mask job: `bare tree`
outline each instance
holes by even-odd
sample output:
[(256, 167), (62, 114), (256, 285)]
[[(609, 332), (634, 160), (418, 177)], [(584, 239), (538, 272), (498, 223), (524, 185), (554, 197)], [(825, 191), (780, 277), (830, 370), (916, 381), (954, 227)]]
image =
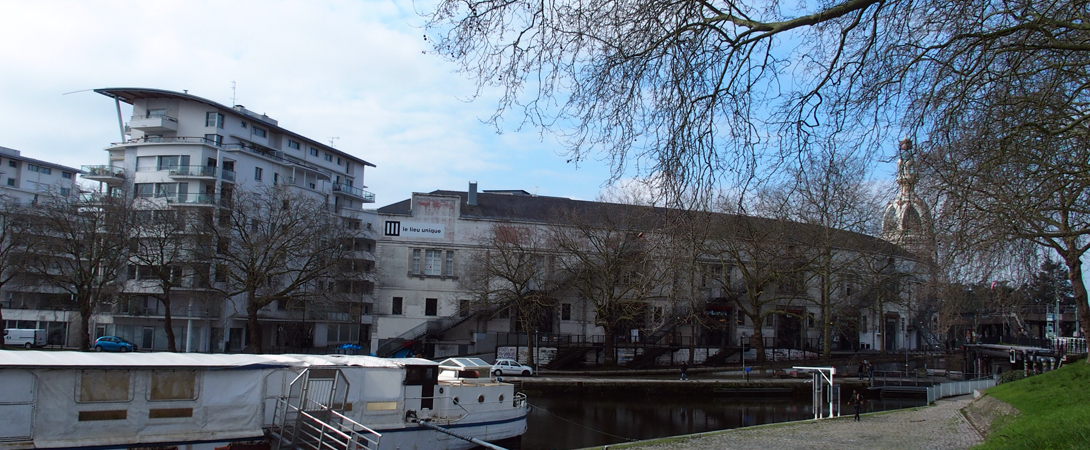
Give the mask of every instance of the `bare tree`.
[(336, 284), (343, 276), (345, 257), (352, 251), (351, 240), (355, 235), (339, 216), (333, 213), (321, 199), (300, 192), (289, 186), (279, 185), (263, 189), (236, 189), (229, 200), (229, 207), (220, 211), (220, 215), (209, 228), (211, 242), (209, 258), (216, 265), (217, 277), (224, 281), (217, 284), (217, 289), (228, 298), (242, 296), (246, 305), (250, 348), (253, 353), (264, 353), (262, 329), (259, 320), (259, 310), (278, 301), (297, 306), (334, 301), (338, 295)]
[[(493, 224), (479, 243), (481, 249), (469, 256), (467, 275), (459, 280), (462, 290), (471, 296), (470, 303), (493, 315), (505, 314), (513, 317), (521, 329), (529, 334), (533, 331), (553, 331), (539, 329), (539, 321), (552, 312), (557, 302), (554, 296), (563, 284), (559, 276), (560, 271), (555, 270), (556, 251), (550, 244), (552, 232), (545, 226), (519, 225), (504, 223)], [(536, 342), (531, 337), (529, 349), (529, 365), (534, 363)]]
[[(572, 162), (578, 162), (601, 150), (612, 164), (614, 180), (632, 168), (644, 174), (665, 173), (672, 184), (709, 185), (725, 177), (751, 182), (759, 171), (789, 161), (809, 148), (800, 144), (819, 128), (831, 124), (844, 145), (874, 150), (898, 127), (911, 135), (946, 117), (958, 117), (978, 101), (978, 92), (996, 80), (1020, 78), (1041, 66), (1011, 63), (1042, 54), (1050, 55), (1052, 67), (1082, 74), (1090, 41), (1085, 4), (1076, 1), (984, 0), (961, 1), (849, 0), (830, 2), (735, 1), (661, 2), (646, 0), (583, 2), (512, 0), (444, 0), (427, 17), (434, 53), (453, 62), (488, 96), (497, 90), (499, 97), (493, 124), (506, 119), (563, 135)], [(1082, 107), (1087, 97), (1083, 86), (1065, 104)], [(1089, 116), (1084, 109), (1069, 117), (1068, 124), (1083, 123)]]
[(80, 350), (88, 351), (91, 343), (89, 324), (91, 317), (101, 305), (110, 304), (119, 290), (119, 276), (126, 265), (131, 227), (131, 198), (98, 194), (81, 196), (55, 195), (42, 196), (33, 209), (33, 224), (32, 231), (37, 243), (26, 265), (27, 272), (41, 289), (60, 289), (74, 297), (80, 314)]
[(658, 294), (663, 280), (664, 267), (655, 261), (656, 252), (663, 244), (660, 221), (661, 209), (634, 205), (600, 204), (592, 210), (573, 209), (557, 212), (558, 222), (566, 225), (554, 227), (552, 240), (558, 251), (558, 265), (572, 290), (589, 302), (594, 310), (594, 323), (603, 329), (605, 361), (608, 366), (614, 363), (615, 340), (625, 324), (639, 324), (645, 322), (647, 300)]
[[(26, 259), (36, 240), (34, 236), (30, 234), (32, 221), (27, 215), (30, 211), (26, 206), (13, 197), (0, 193), (0, 289), (20, 282), (20, 276), (25, 269)], [(4, 323), (1, 307), (0, 309), (0, 324)], [(0, 349), (5, 345), (0, 341)]]

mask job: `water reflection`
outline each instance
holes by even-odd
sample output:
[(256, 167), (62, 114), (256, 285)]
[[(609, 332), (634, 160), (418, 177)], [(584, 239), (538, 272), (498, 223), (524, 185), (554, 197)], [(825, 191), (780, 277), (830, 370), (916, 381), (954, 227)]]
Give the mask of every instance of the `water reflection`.
[[(537, 396), (530, 399), (533, 408), (528, 418), (528, 432), (523, 436), (520, 449), (525, 450), (569, 449), (645, 439), (813, 418), (813, 410), (810, 398), (775, 397), (771, 398), (681, 398), (656, 396), (646, 397), (593, 397), (567, 395), (545, 398)], [(873, 399), (868, 402), (866, 409), (871, 412), (924, 405), (924, 399)]]

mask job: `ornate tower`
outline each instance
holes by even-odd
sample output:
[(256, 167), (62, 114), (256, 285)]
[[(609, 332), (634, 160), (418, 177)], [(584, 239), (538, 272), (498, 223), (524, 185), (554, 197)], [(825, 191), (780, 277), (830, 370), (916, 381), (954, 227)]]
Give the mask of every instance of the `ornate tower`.
[(914, 190), (917, 180), (913, 142), (906, 138), (899, 143), (900, 156), (898, 162), (898, 171), (897, 182), (899, 186), (899, 193), (887, 206), (883, 220), (882, 238), (922, 257), (930, 256), (933, 232), (933, 223), (929, 207), (916, 194)]

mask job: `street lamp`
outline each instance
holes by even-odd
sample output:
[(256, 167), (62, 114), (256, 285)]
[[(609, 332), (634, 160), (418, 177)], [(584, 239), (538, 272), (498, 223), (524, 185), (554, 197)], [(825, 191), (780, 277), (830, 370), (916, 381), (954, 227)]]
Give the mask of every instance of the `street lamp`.
[(740, 345), (741, 349), (741, 353), (740, 351), (742, 370), (743, 378), (746, 379), (746, 370), (745, 361), (744, 361), (746, 349), (745, 350), (746, 333), (742, 331)]

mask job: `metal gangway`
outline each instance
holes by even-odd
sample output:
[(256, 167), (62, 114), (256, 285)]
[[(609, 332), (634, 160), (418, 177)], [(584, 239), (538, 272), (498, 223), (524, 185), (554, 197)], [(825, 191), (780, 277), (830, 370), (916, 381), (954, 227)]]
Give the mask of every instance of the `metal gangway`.
[(274, 417), (274, 427), (269, 430), (275, 450), (349, 450), (378, 449), (381, 434), (343, 415), (347, 399), (349, 384), (339, 369), (313, 369), (307, 368), (292, 381), (287, 395), (277, 399)]

